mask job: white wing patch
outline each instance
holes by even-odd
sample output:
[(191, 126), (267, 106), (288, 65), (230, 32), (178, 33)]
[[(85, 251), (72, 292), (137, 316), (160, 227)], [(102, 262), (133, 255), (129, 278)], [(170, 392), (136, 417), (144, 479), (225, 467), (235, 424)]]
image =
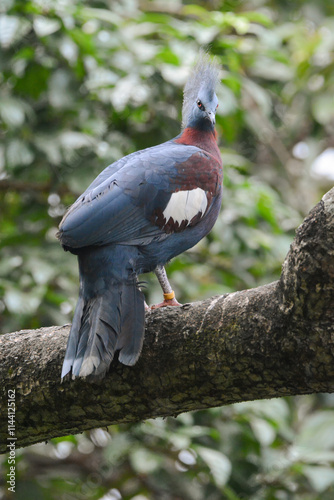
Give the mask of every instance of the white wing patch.
[(173, 193), (163, 213), (167, 223), (171, 217), (174, 221), (180, 224), (187, 219), (188, 225), (192, 219), (201, 212), (202, 216), (203, 216), (207, 207), (207, 199), (206, 192), (200, 188), (196, 188), (188, 191), (181, 191)]

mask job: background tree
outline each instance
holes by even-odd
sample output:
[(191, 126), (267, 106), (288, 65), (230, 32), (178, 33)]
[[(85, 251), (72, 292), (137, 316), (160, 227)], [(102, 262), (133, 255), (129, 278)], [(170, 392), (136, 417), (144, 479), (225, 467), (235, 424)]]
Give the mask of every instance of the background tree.
[[(200, 46), (207, 46), (223, 65), (217, 125), (225, 170), (225, 194), (220, 218), (209, 238), (170, 264), (168, 271), (181, 303), (267, 283), (277, 278), (297, 224), (333, 182), (333, 163), (327, 163), (334, 149), (334, 6), (325, 1), (281, 1), (267, 0), (195, 2), (86, 1), (4, 1), (0, 21), (1, 64), (0, 229), (0, 326), (2, 332), (70, 322), (77, 296), (76, 258), (63, 253), (54, 236), (61, 216), (72, 201), (105, 166), (126, 153), (167, 140), (179, 132), (182, 88)], [(18, 452), (17, 498), (192, 499), (329, 499), (333, 497), (334, 471), (334, 399), (329, 395), (248, 403), (182, 415), (178, 419), (156, 420), (129, 426), (119, 426), (28, 448)], [(148, 303), (157, 302), (160, 291), (155, 279), (148, 277), (147, 294)], [(1, 483), (0, 498), (7, 498), (6, 482)], [(3, 473), (9, 465), (4, 457)]]

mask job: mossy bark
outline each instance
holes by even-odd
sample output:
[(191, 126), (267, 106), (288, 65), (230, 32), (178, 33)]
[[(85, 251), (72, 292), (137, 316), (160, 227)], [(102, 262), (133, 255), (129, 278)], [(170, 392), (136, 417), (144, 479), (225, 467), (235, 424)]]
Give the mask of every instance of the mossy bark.
[(1, 452), (5, 452), (8, 435), (8, 391), (15, 390), (15, 428), (16, 446), (25, 446), (52, 438), (121, 422), (134, 422), (157, 416), (177, 415), (181, 412), (218, 406), (241, 401), (320, 392), (334, 392), (334, 187), (311, 212), (299, 228), (283, 266), (281, 279), (266, 286), (212, 298), (205, 301), (172, 308), (159, 309), (147, 314), (144, 348), (138, 363), (133, 367), (126, 367), (114, 360), (108, 375), (99, 385), (82, 380), (60, 382), (60, 373), (70, 326), (44, 328), (34, 331), (23, 331), (0, 336), (1, 419), (0, 428)]

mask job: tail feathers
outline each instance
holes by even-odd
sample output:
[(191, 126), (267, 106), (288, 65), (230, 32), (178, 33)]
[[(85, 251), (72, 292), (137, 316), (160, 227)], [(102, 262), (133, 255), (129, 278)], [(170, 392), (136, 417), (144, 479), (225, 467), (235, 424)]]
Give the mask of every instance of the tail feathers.
[(76, 356), (77, 348), (79, 341), (79, 333), (81, 321), (82, 316), (85, 303), (83, 297), (79, 296), (79, 299), (75, 311), (70, 332), (68, 340), (66, 352), (62, 368), (61, 379), (62, 379), (70, 372), (74, 362)]
[(88, 377), (93, 380), (103, 378), (108, 370), (116, 350), (120, 350), (119, 360), (126, 365), (133, 365), (139, 357), (143, 341), (145, 309), (143, 293), (138, 289), (135, 279), (130, 282), (115, 284), (109, 289), (103, 291), (103, 294), (87, 300), (80, 296), (75, 312), (62, 371), (62, 378), (72, 370), (72, 378), (79, 377)]
[(122, 318), (121, 331), (117, 340), (116, 349), (120, 351), (119, 356), (119, 361), (126, 365), (134, 365), (137, 361), (141, 352), (143, 342), (145, 325), (145, 309), (143, 293), (138, 288), (137, 284), (124, 284), (122, 290), (121, 304), (122, 312)]
[(80, 337), (75, 361), (73, 365), (72, 374), (75, 378), (75, 376), (85, 377), (92, 374), (97, 377), (103, 377), (108, 369), (113, 358), (117, 341), (117, 336), (120, 329), (120, 292), (116, 284), (112, 290), (105, 291), (103, 295), (90, 300), (85, 306), (81, 322)]

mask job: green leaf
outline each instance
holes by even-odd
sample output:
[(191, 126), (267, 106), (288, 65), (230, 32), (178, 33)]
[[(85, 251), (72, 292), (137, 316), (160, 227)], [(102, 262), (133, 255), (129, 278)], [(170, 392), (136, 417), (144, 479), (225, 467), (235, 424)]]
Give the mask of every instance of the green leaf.
[(28, 20), (21, 17), (9, 16), (4, 14), (0, 14), (0, 44), (4, 49), (9, 47), (23, 38), (24, 38), (29, 31), (31, 26), (31, 24)]
[(333, 91), (329, 94), (325, 93), (320, 95), (313, 98), (312, 103), (312, 111), (313, 115), (318, 122), (323, 125), (326, 125), (334, 121), (334, 102)]
[(0, 101), (0, 115), (3, 121), (11, 128), (15, 128), (20, 126), (24, 123), (25, 117), (25, 110), (26, 106), (21, 100), (13, 98), (8, 98)]
[(301, 454), (308, 457), (311, 462), (312, 460), (312, 452), (330, 450), (334, 447), (334, 412), (330, 411), (320, 411), (312, 414), (305, 418), (303, 422), (299, 433), (295, 441), (295, 444), (298, 448)]
[(130, 455), (130, 461), (136, 473), (141, 474), (151, 474), (158, 469), (162, 461), (162, 457), (157, 454), (152, 452), (147, 449), (143, 448), (139, 448), (132, 451)]
[(122, 21), (122, 17), (120, 16), (113, 10), (101, 8), (96, 8), (84, 6), (80, 6), (78, 13), (79, 16), (87, 20), (94, 19), (98, 19), (102, 21), (107, 22), (116, 26), (118, 26)]
[(294, 71), (293, 67), (287, 65), (282, 62), (274, 60), (265, 56), (259, 56), (256, 60), (251, 66), (250, 71), (253, 76), (260, 77), (269, 80), (286, 82), (291, 80), (294, 75)]
[(23, 96), (28, 96), (36, 100), (40, 97), (42, 93), (46, 91), (48, 87), (48, 80), (51, 72), (50, 69), (35, 62), (31, 62), (28, 66), (23, 77), (17, 80), (15, 84), (15, 88), (16, 92)]
[(230, 461), (224, 454), (216, 450), (210, 448), (199, 446), (195, 446), (194, 448), (197, 453), (208, 466), (215, 482), (218, 487), (224, 486), (227, 482), (231, 474), (232, 468)]
[(61, 24), (59, 20), (58, 19), (54, 19), (48, 18), (44, 16), (35, 16), (33, 23), (33, 26), (37, 36), (41, 37), (48, 36), (56, 32), (61, 28)]
[(312, 486), (316, 492), (321, 493), (330, 487), (334, 485), (334, 471), (333, 467), (325, 466), (317, 465), (319, 466), (304, 466), (302, 470), (304, 475), (308, 478)]
[(26, 166), (32, 163), (33, 159), (34, 159), (34, 155), (27, 143), (22, 140), (17, 139), (13, 139), (8, 143), (6, 154), (8, 166), (12, 168), (22, 166)]

